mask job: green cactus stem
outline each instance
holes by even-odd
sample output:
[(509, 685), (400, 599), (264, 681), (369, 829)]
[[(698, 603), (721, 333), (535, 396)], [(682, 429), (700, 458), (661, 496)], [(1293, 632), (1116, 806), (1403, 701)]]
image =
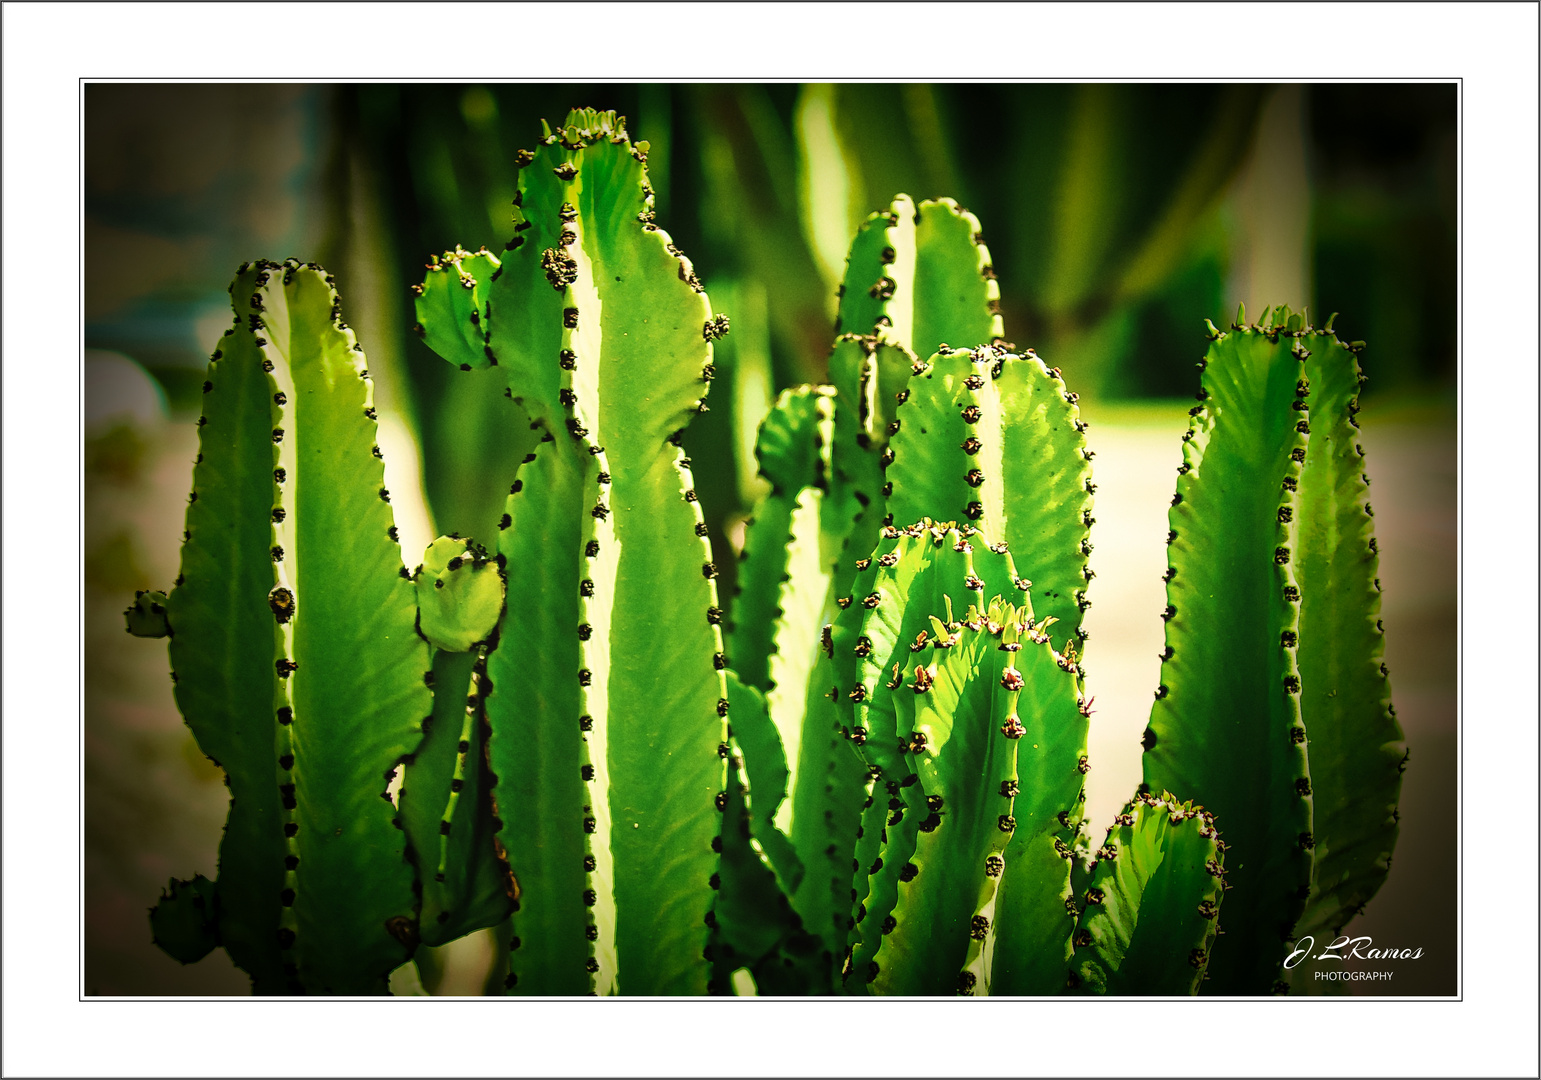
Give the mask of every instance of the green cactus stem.
[(1387, 875), (1398, 832), (1397, 804), (1408, 753), (1392, 702), (1384, 655), (1377, 545), (1356, 415), (1362, 378), (1355, 351), (1324, 330), (1296, 339), (1305, 356), (1311, 419), (1310, 449), (1300, 479), (1299, 573), (1302, 590), (1298, 655), (1302, 687), (1301, 710), (1307, 732), (1316, 847), (1312, 893), (1302, 920), (1302, 932), (1336, 934), (1375, 894)]
[(874, 980), (873, 960), (882, 943), (882, 931), (898, 898), (901, 874), (911, 861), (919, 828), (931, 815), (916, 766), (919, 750), (907, 732), (901, 732), (898, 701), (913, 690), (901, 689), (918, 645), (923, 652), (936, 630), (935, 617), (950, 625), (956, 613), (983, 608), (991, 597), (1015, 593), (1009, 558), (988, 548), (973, 529), (925, 521), (904, 530), (886, 527), (870, 559), (858, 560), (851, 594), (836, 601), (842, 609), (831, 638), (835, 699), (845, 735), (866, 764), (872, 784), (863, 814), (855, 854), (852, 913), (855, 927), (847, 988), (857, 992)]
[(874, 334), (916, 356), (928, 356), (945, 344), (966, 348), (1001, 342), (1003, 330), (999, 312), (999, 288), (978, 219), (951, 199), (925, 200), (917, 206), (908, 195), (899, 194), (887, 210), (875, 212), (862, 225), (850, 249), (840, 295), (837, 333)]
[(821, 940), (818, 961), (822, 965), (821, 986), (834, 986), (839, 982), (852, 926), (852, 848), (858, 841), (864, 802), (870, 798), (872, 783), (865, 766), (844, 736), (836, 703), (830, 692), (835, 680), (832, 661), (821, 646), (810, 676), (805, 715), (795, 755), (788, 801), (793, 806), (788, 834), (805, 871), (802, 883), (791, 898), (804, 926)]
[(846, 735), (867, 762), (874, 783), (856, 854), (854, 933), (847, 990), (930, 994), (988, 990), (987, 951), (996, 886), (1011, 875), (1008, 841), (1074, 835), (1086, 738), (1074, 663), (1053, 651), (1044, 625), (1037, 623), (1005, 543), (992, 545), (977, 529), (924, 522), (906, 530), (887, 529), (871, 560), (858, 562), (858, 576), (831, 641)]
[(712, 950), (714, 990), (724, 992), (737, 968), (748, 968), (762, 994), (830, 994), (831, 965), (816, 960), (823, 943), (806, 930), (790, 900), (801, 884), (803, 869), (787, 837), (773, 825), (779, 806), (786, 796), (788, 769), (763, 697), (753, 687), (745, 687), (730, 670), (727, 681), (733, 721), (729, 752), (732, 768), (721, 840), (720, 894), (715, 905)]
[(236, 964), (251, 974), (256, 993), (384, 994), (389, 973), (409, 957), (417, 936), (412, 874), (380, 779), (416, 748), (429, 706), (427, 644), (415, 633), (416, 603), (401, 557), (386, 493), (365, 360), (322, 269), (293, 262), (245, 265), (230, 288), (237, 318), (210, 362), (179, 583), (166, 603), (176, 700), (201, 749), (224, 768), (233, 799), (219, 860), (219, 937)]
[(459, 367), (499, 366), (542, 436), (511, 490), (499, 542), (511, 601), (498, 644), (488, 659), (490, 756), (501, 842), (521, 888), (508, 981), (514, 993), (701, 994), (710, 968), (704, 957), (718, 856), (712, 845), (726, 801), (726, 690), (719, 610), (706, 528), (677, 439), (692, 415), (704, 408), (714, 339), (727, 331), (726, 317), (713, 314), (689, 263), (654, 224), (642, 146), (633, 146), (615, 114), (578, 110), (522, 159), (514, 231), (502, 258), (457, 250), (434, 262), (418, 293), (418, 321), (427, 343)]
[(437, 947), (479, 929), (499, 925), (509, 916), (520, 892), (494, 837), (498, 827), (490, 798), (491, 775), (486, 762), (485, 695), (489, 690), (484, 649), (466, 653), (437, 648), (432, 661), (434, 696), (432, 720), (424, 722), (424, 740), (406, 765), (397, 801), (398, 819), (407, 837), (420, 891), (419, 936), (423, 944)]
[[(845, 545), (849, 552), (835, 586), (842, 591), (850, 584), (849, 560), (864, 557), (876, 544), (880, 527), (894, 523), (885, 505), (881, 459), (890, 437), (896, 410), (916, 362), (948, 344), (968, 348), (988, 344), (1003, 344), (998, 285), (977, 219), (949, 199), (916, 203), (901, 193), (886, 210), (871, 214), (852, 243), (840, 292), (836, 343), (829, 359), (830, 381), (838, 394), (836, 451), (833, 462), (836, 503), (854, 510), (853, 526)], [(896, 520), (914, 520), (933, 511), (924, 507), (914, 515)]]
[(1304, 325), (1298, 315), (1270, 324), (1266, 313), (1258, 325), (1240, 325), (1212, 342), (1205, 360), (1199, 402), (1185, 438), (1184, 459), (1171, 509), (1164, 664), (1145, 739), (1144, 780), (1149, 790), (1190, 794), (1226, 823), (1231, 909), (1247, 912), (1247, 919), (1237, 919), (1211, 962), (1205, 992), (1220, 994), (1267, 994), (1274, 984), (1310, 887), (1313, 856), (1312, 787), (1306, 752), (1297, 651), (1303, 586), (1299, 578), (1300, 485), (1311, 425), (1297, 335)]
[[(880, 992), (940, 994), (986, 988), (985, 958), (994, 900), (1008, 842), (1018, 827), (1036, 831), (1043, 823), (1032, 820), (1037, 793), (1023, 801), (1023, 818), (1016, 816), (1021, 739), (1012, 737), (1023, 695), (1074, 687), (1058, 669), (1046, 637), (1028, 632), (1029, 610), (996, 601), (984, 613), (973, 607), (941, 648), (941, 629), (933, 639), (930, 665), (916, 664), (914, 695), (898, 697), (901, 738), (908, 731), (911, 745), (924, 741), (916, 759), (929, 813), (921, 822), (911, 863), (916, 875), (901, 886), (892, 914), (894, 921), (874, 959), (881, 969), (872, 987)], [(921, 694), (921, 670), (930, 686)]]
[(1165, 793), (1137, 795), (1118, 815), (1096, 857), (1088, 881), (1077, 893), (1082, 909), (1073, 940), (1075, 954), (1068, 985), (1085, 993), (1124, 996), (1169, 996), (1197, 994), (1220, 930), (1218, 918), (1225, 888), (1224, 852), (1212, 815)]
[(888, 510), (902, 521), (931, 513), (958, 517), (1009, 543), (1015, 559), (1033, 581), (1033, 610), (1041, 620), (1054, 618), (1056, 640), (1081, 642), (1083, 612), (1089, 607), (1087, 562), (1094, 484), (1076, 396), (1067, 390), (1061, 376), (1032, 354), (1020, 357), (992, 346), (937, 352), (917, 367), (900, 399), (884, 459)]
[[(1016, 823), (1008, 841), (983, 957), (971, 967), (981, 989), (993, 995), (1037, 996), (1060, 993), (1065, 981), (1075, 914), (1074, 889), (1081, 866), (1075, 852), (1084, 849), (1085, 776), (1088, 771), (1089, 709), (1073, 639), (1061, 653), (1051, 645), (1053, 624), (1043, 619), (1035, 625), (1029, 622), (1016, 659), (1023, 686), (1017, 700), (1016, 725), (1002, 724), (1001, 734), (1016, 741), (1016, 785), (1012, 811)], [(987, 874), (996, 868), (986, 859)]]
[[(755, 447), (760, 476), (771, 483), (771, 491), (759, 501), (746, 531), (738, 589), (726, 635), (733, 669), (745, 684), (767, 692), (793, 680), (772, 677), (772, 667), (806, 654), (803, 666), (810, 665), (817, 649), (818, 630), (829, 570), (836, 557), (825, 550), (830, 534), (839, 535), (838, 522), (830, 522), (835, 528), (825, 530), (823, 518), (832, 484), (835, 400), (830, 388), (806, 387), (783, 391), (761, 426)], [(799, 640), (782, 643), (782, 635), (801, 633)], [(796, 685), (799, 692), (806, 683), (806, 671)]]
[(880, 455), (917, 354), (928, 355), (946, 340), (975, 344), (1000, 340), (999, 293), (976, 219), (948, 199), (918, 205), (901, 194), (889, 209), (870, 216), (852, 246), (841, 291), (837, 340), (828, 362), (832, 387), (791, 391), (766, 422), (759, 447), (762, 470), (776, 489), (757, 506), (748, 530), (740, 579), (744, 589), (734, 606), (732, 656), (743, 678), (765, 690), (791, 766), (791, 793), (777, 822), (791, 837), (808, 874), (795, 902), (805, 921), (823, 936), (832, 958), (844, 951), (850, 875), (843, 852), (859, 828), (861, 771), (841, 738), (827, 689), (829, 675), (815, 648), (820, 626), (834, 620), (833, 594), (849, 592), (855, 561), (873, 550), (886, 516)]

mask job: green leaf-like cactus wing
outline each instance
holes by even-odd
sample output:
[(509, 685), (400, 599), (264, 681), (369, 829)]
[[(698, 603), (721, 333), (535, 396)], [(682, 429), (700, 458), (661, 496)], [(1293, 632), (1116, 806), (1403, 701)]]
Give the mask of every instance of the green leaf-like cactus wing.
[(894, 333), (893, 341), (908, 347), (913, 323), (916, 253), (915, 205), (908, 195), (895, 196), (890, 208), (870, 214), (850, 246), (841, 290), (836, 332), (858, 335), (874, 335), (884, 318)]
[(803, 880), (792, 899), (806, 929), (822, 941), (821, 959), (826, 975), (822, 983), (832, 985), (838, 981), (852, 924), (852, 850), (855, 846), (871, 784), (865, 766), (844, 735), (832, 692), (834, 676), (830, 657), (820, 648), (808, 683), (805, 718), (795, 754), (788, 754), (792, 769), (790, 838), (804, 870)]
[(1086, 591), (1092, 497), (1089, 459), (1075, 397), (1036, 356), (1018, 357), (992, 347), (936, 353), (910, 378), (884, 458), (890, 491), (886, 507), (900, 521), (931, 514), (968, 521), (1008, 543), (1017, 567), (1032, 581), (1033, 608), (1038, 617), (1056, 619), (1055, 640), (1079, 640)]
[[(536, 449), (536, 472), (512, 500), (500, 547), (509, 577), (509, 613), (492, 664), (489, 710), (502, 842), (524, 891), (514, 928), (522, 946), (511, 953), (512, 984), (518, 992), (566, 993), (573, 978), (598, 993), (697, 994), (705, 992), (709, 968), (704, 958), (719, 814), (725, 805), (726, 690), (714, 567), (691, 477), (675, 440), (693, 414), (703, 408), (714, 339), (727, 331), (726, 317), (714, 316), (689, 263), (653, 223), (642, 149), (633, 147), (615, 115), (579, 110), (522, 160), (514, 235), (488, 285), (485, 311), (478, 314), (488, 358), (508, 375), (510, 393), (551, 438)], [(469, 339), (467, 328), (436, 331), (431, 321), (454, 317), (426, 282), (418, 313), (429, 341)], [(522, 747), (532, 698), (542, 702), (540, 723), (560, 725), (534, 755)], [(544, 920), (551, 932), (525, 935), (518, 926)], [(525, 954), (525, 948), (565, 950), (562, 956)], [(542, 631), (511, 631), (523, 617)], [(525, 815), (531, 802), (546, 806), (546, 816)], [(451, 363), (465, 354), (446, 347)]]
[(1008, 718), (997, 732), (1016, 741), (1016, 776), (1011, 811), (1016, 823), (1006, 848), (1001, 882), (996, 892), (987, 964), (974, 967), (991, 995), (1042, 995), (1059, 993), (1065, 982), (1074, 912), (1072, 877), (1075, 869), (1074, 847), (1083, 825), (1089, 723), (1079, 667), (1069, 648), (1063, 654), (1052, 647), (1053, 625), (1041, 619), (1018, 638), (1022, 649), (1014, 654), (1022, 685), (1015, 707), (1016, 725)]
[(1299, 391), (1304, 372), (1292, 338), (1267, 325), (1237, 329), (1213, 342), (1206, 358), (1200, 406), (1185, 436), (1185, 463), (1171, 510), (1165, 662), (1145, 741), (1144, 777), (1150, 791), (1170, 791), (1198, 801), (1227, 825), (1229, 906), (1249, 914), (1230, 928), (1210, 967), (1206, 993), (1259, 994), (1271, 992), (1311, 880), (1312, 810), (1295, 646), (1299, 629), (1297, 495), (1310, 427)]
[(929, 356), (945, 344), (964, 349), (999, 342), (1003, 329), (998, 311), (999, 291), (988, 250), (983, 246), (978, 219), (949, 199), (923, 201), (918, 207), (907, 195), (896, 195), (889, 209), (871, 214), (852, 243), (842, 284), (838, 327), (847, 334), (875, 336), (908, 352), (912, 358)]
[[(584, 498), (592, 490), (594, 469), (563, 437), (538, 444), (533, 461), (524, 464), (507, 500), (508, 524), (499, 534), (498, 549), (505, 565), (509, 603), (497, 646), (488, 657), (489, 690), (484, 702), (490, 727), (489, 758), (496, 815), (502, 823), (497, 836), (522, 894), (512, 921), (509, 988), (515, 994), (582, 995), (594, 988), (588, 962), (597, 956), (600, 914), (613, 934), (613, 904), (599, 910), (582, 902), (590, 889), (598, 896), (599, 856), (608, 856), (598, 824), (610, 811), (598, 781), (604, 755), (591, 743), (593, 718), (584, 710), (579, 686), (582, 580), (592, 580), (584, 568)], [(606, 938), (607, 962), (613, 967), (613, 940)]]
[(1398, 831), (1396, 807), (1407, 750), (1391, 702), (1391, 693), (1383, 657), (1378, 562), (1368, 488), (1356, 421), (1359, 368), (1354, 354), (1328, 332), (1304, 336), (1311, 423), (1310, 449), (1300, 481), (1299, 575), (1302, 589), (1299, 649), (1302, 713), (1307, 732), (1316, 848), (1315, 877), (1301, 932), (1337, 932), (1373, 897), (1386, 876)]
[(501, 264), (497, 257), (483, 249), (473, 254), (458, 248), (431, 259), (426, 268), (430, 271), (421, 285), (414, 287), (419, 322), (414, 327), (434, 351), (463, 370), (486, 368), (494, 362), (495, 356), (489, 349), (491, 323), (489, 294)]
[(964, 623), (946, 647), (932, 646), (913, 656), (904, 685), (897, 693), (900, 734), (912, 747), (923, 798), (915, 812), (921, 815), (909, 869), (901, 882), (875, 958), (878, 970), (872, 989), (887, 994), (948, 994), (975, 989), (980, 975), (968, 969), (981, 963), (990, 923), (988, 916), (1004, 863), (1002, 853), (1017, 823), (1012, 811), (1019, 741), (1006, 734), (1017, 715), (1018, 684), (1005, 672), (1017, 672), (1020, 655), (1000, 650), (1005, 637), (1017, 638), (1017, 610), (996, 602), (971, 625)]
[[(762, 425), (756, 447), (761, 475), (771, 482), (772, 490), (759, 501), (746, 531), (738, 578), (740, 588), (732, 609), (727, 642), (734, 669), (744, 682), (765, 692), (771, 689), (770, 669), (775, 656), (791, 657), (801, 652), (791, 641), (784, 652), (777, 639), (786, 631), (807, 638), (809, 622), (815, 634), (826, 588), (804, 580), (811, 569), (815, 578), (828, 573), (820, 546), (820, 512), (831, 483), (830, 455), (832, 451), (835, 403), (829, 390), (804, 387), (783, 392)], [(783, 593), (814, 593), (812, 615), (796, 621), (784, 618)]]
[(483, 693), (489, 684), (480, 652), (436, 651), (433, 658), (434, 708), (431, 723), (426, 723), (424, 740), (407, 765), (398, 798), (399, 819), (406, 834), (421, 890), (419, 937), (423, 944), (438, 947), (476, 930), (502, 923), (512, 910), (518, 887), (494, 842), (495, 822), (490, 795), (490, 774), (487, 767)]
[(371, 390), (362, 352), (341, 318), (336, 294), (319, 267), (267, 263), (245, 266), (231, 288), (237, 319), (211, 362), (179, 585), (167, 602), (178, 704), (205, 753), (225, 767), (233, 803), (220, 857), (220, 937), (236, 963), (252, 974), (257, 992), (384, 993), (388, 974), (409, 956), (415, 933), (411, 871), (390, 805), (381, 799), (383, 776), (415, 748), (428, 707), (427, 646), (415, 632), (416, 604), (401, 562), (376, 439)]
[(1224, 858), (1212, 817), (1165, 794), (1160, 797), (1142, 794), (1124, 808), (1099, 851), (1090, 880), (1080, 898), (1085, 907), (1076, 927), (1072, 984), (1084, 992), (1120, 996), (1168, 996), (1197, 994), (1217, 938), (1219, 909), (1224, 893)]
[(749, 968), (762, 994), (829, 994), (831, 986), (830, 964), (816, 961), (821, 942), (805, 930), (792, 902), (804, 873), (789, 839), (771, 824), (787, 791), (787, 764), (763, 699), (756, 689), (742, 685), (730, 670), (727, 681), (734, 736), (730, 743), (731, 772), (722, 832), (718, 898), (713, 910), (712, 960), (718, 992), (724, 992), (737, 968)]
[(1003, 433), (1002, 473), (1005, 522), (1003, 537), (1009, 544), (1020, 573), (1031, 580), (1033, 611), (1040, 621), (1052, 618), (1058, 621), (1050, 636), (1063, 649), (1071, 642), (1079, 649), (1085, 636), (1081, 627), (1090, 602), (1086, 594), (1091, 575), (1087, 567), (1093, 511), (1092, 451), (1088, 448), (1076, 394), (1068, 390), (1060, 374), (1030, 352), (1021, 358), (1006, 358), (996, 382), (1006, 422)]
[[(922, 523), (905, 530), (887, 528), (871, 559), (857, 562), (857, 578), (830, 640), (844, 734), (863, 755), (874, 781), (856, 852), (856, 929), (846, 989), (906, 993), (954, 993), (966, 980), (965, 970), (983, 982), (982, 940), (974, 932), (991, 924), (986, 912), (1006, 861), (999, 853), (1020, 821), (1026, 833), (1072, 832), (1054, 816), (1076, 806), (1077, 760), (1085, 753), (1085, 721), (1078, 715), (1076, 687), (1036, 629), (1009, 554), (975, 530)], [(1036, 734), (1035, 747), (1067, 775), (1030, 789), (1017, 811), (1017, 740), (1028, 730)]]
[(252, 977), (255, 993), (288, 993), (289, 981), (282, 972), (278, 934), (285, 851), (275, 750), (277, 697), (275, 623), (267, 598), (276, 586), (272, 514), (283, 490), (274, 482), (279, 450), (273, 441), (275, 380), (263, 370), (264, 356), (244, 318), (224, 336), (210, 363), (200, 420), (200, 450), (193, 477), (194, 502), (188, 507), (179, 581), (165, 605), (173, 632), (169, 649), (177, 705), (203, 752), (224, 768), (232, 804), (220, 848), (219, 880), (225, 895), (221, 916), (221, 938), (233, 962)]
[(783, 742), (762, 696), (754, 688), (743, 685), (730, 669), (726, 674), (734, 743), (742, 749), (745, 775), (750, 787), (751, 825), (753, 836), (760, 844), (769, 867), (775, 872), (779, 888), (789, 898), (801, 884), (803, 868), (788, 838), (775, 825), (778, 813), (788, 796), (790, 772)]
[(1000, 342), (1004, 332), (999, 310), (999, 288), (988, 249), (984, 245), (978, 218), (946, 198), (920, 202), (915, 233), (916, 257), (912, 331), (906, 344), (917, 357), (927, 357), (946, 345), (967, 349)]
[[(321, 993), (358, 993), (381, 986), (405, 957), (397, 926), (412, 913), (411, 872), (391, 805), (382, 798), (385, 775), (416, 747), (430, 704), (424, 677), (429, 668), (427, 647), (415, 631), (416, 595), (405, 575), (377, 447), (371, 388), (362, 352), (336, 313), (336, 295), (318, 269), (287, 270), (281, 295), (287, 308), (287, 333), (276, 313), (266, 316), (275, 338), (266, 349), (292, 403), (279, 423), (292, 424), (279, 448), (291, 513), (275, 532), (292, 536), (284, 562), (275, 564), (293, 588), (294, 618), (285, 624), (293, 670), (287, 681), (294, 722), (289, 725), (297, 834), (293, 841), (296, 946), (309, 988)], [(269, 286), (270, 303), (281, 294)]]

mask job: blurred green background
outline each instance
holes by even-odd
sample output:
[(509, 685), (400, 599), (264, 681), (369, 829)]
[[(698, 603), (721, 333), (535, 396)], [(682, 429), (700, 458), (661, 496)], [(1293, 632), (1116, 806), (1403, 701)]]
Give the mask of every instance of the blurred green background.
[[(255, 257), (316, 259), (336, 275), (345, 315), (369, 353), (395, 491), (422, 487), (423, 501), (399, 506), (407, 561), (437, 531), (489, 537), (522, 446), (499, 422), (501, 385), (448, 366), (412, 335), (410, 293), (428, 255), (460, 244), (502, 251), (516, 179), (513, 156), (575, 105), (618, 110), (647, 142), (659, 223), (685, 252), (734, 331), (720, 344), (710, 409), (685, 437), (729, 597), (741, 522), (759, 491), (752, 454), (755, 427), (779, 388), (823, 378), (845, 249), (859, 223), (901, 191), (918, 198), (950, 195), (979, 216), (1000, 282), (1006, 337), (1060, 367), (1093, 423), (1099, 481), (1097, 587), (1105, 672), (1132, 686), (1117, 738), (1139, 739), (1159, 645), (1160, 533), (1207, 318), (1226, 326), (1238, 304), (1307, 306), (1319, 322), (1335, 310), (1340, 337), (1367, 340), (1366, 444), (1398, 503), (1373, 490), (1386, 558), (1388, 657), (1417, 766), (1427, 759), (1430, 808), (1454, 791), (1454, 642), (1455, 592), (1455, 426), (1457, 366), (1457, 104), (1455, 84), (427, 84), (89, 84), (85, 87), (85, 336), (87, 993), (243, 993), (245, 981), (219, 956), (182, 971), (143, 943), (143, 912), (167, 877), (211, 872), (225, 792), (171, 708), (163, 648), (124, 638), (117, 617), (134, 588), (165, 587), (174, 576), (204, 364), (231, 316), (225, 289), (238, 263)], [(1448, 808), (1420, 857), (1439, 898), (1405, 933), (1432, 921), (1449, 940), (1448, 971), (1376, 992), (1453, 993), (1454, 813)], [(1138, 752), (1105, 783), (1103, 801), (1122, 801), (1137, 778)], [(1153, 556), (1113, 554), (1145, 528), (1156, 530)], [(1117, 713), (1123, 690), (1094, 687)], [(1123, 651), (1151, 655), (1149, 679)], [(1388, 905), (1399, 873), (1366, 918)], [(1133, 516), (1118, 526), (1121, 489)]]

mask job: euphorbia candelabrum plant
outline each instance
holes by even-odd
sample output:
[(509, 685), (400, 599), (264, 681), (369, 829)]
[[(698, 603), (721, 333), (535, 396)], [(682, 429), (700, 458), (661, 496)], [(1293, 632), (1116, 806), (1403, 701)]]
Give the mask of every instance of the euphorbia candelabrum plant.
[(1090, 702), (1082, 666), (1094, 492), (1086, 425), (1058, 370), (1003, 340), (995, 276), (975, 218), (950, 201), (896, 200), (862, 226), (848, 258), (828, 384), (784, 391), (762, 425), (756, 453), (771, 490), (755, 509), (728, 615), (681, 436), (713, 379), (712, 341), (728, 331), (685, 258), (654, 223), (645, 152), (613, 114), (579, 110), (522, 157), (512, 237), (500, 255), (456, 249), (433, 260), (417, 292), (417, 332), (452, 365), (504, 373), (510, 423), (530, 426), (539, 441), (512, 478), (497, 538), (440, 537), (409, 572), (396, 537), (364, 359), (323, 270), (296, 262), (243, 265), (231, 289), (237, 319), (210, 360), (180, 575), (171, 594), (140, 593), (126, 615), (131, 633), (169, 637), (176, 700), (201, 748), (224, 769), (232, 800), (216, 880), (175, 881), (150, 916), (157, 942), (186, 963), (222, 944), (261, 994), (376, 994), (417, 949), (507, 922), (507, 992), (539, 995), (724, 993), (742, 968), (764, 994), (1258, 994), (1277, 990), (1288, 941), (1309, 930), (1340, 927), (1372, 897), (1388, 870), (1404, 754), (1381, 655), (1376, 547), (1356, 431), (1357, 350), (1285, 309), (1211, 333), (1171, 510), (1164, 672), (1145, 736), (1145, 782), (1097, 843), (1083, 816)]

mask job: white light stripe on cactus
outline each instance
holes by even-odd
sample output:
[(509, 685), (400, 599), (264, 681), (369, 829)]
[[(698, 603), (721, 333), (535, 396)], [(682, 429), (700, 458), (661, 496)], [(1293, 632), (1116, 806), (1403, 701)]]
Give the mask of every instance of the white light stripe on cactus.
[(819, 617), (834, 574), (820, 555), (820, 519), (824, 495), (818, 488), (806, 487), (798, 494), (789, 532), (787, 548), (786, 579), (780, 591), (778, 605), (783, 613), (813, 613), (812, 618), (784, 618), (777, 623), (774, 652), (767, 658), (771, 689), (765, 694), (769, 714), (780, 735), (789, 769), (787, 795), (775, 813), (774, 825), (790, 836), (794, 795), (799, 776), (797, 769), (809, 676), (816, 661), (820, 635)]
[[(271, 523), (272, 544), (285, 552), (283, 560), (274, 560), (274, 586), (288, 589), (294, 605), (292, 617), (280, 622), (275, 619), (275, 653), (291, 660), (295, 655), (294, 635), (298, 617), (298, 548), (293, 495), (298, 474), (298, 424), (293, 421), (298, 400), (289, 364), (289, 310), (279, 274), (269, 275), (269, 285), (253, 292), (263, 298), (263, 331), (269, 343), (261, 348), (262, 355), (273, 365), (267, 381), (273, 396), (271, 408), (274, 430), (284, 429), (285, 435), (276, 445), (276, 460), (286, 479), (282, 485), (274, 479), (274, 507), (286, 509), (282, 520)], [(275, 760), (289, 754), (293, 766), (288, 771), (276, 770), (274, 784), (296, 784), (303, 765), (295, 751), (292, 725), (275, 724)], [(296, 679), (303, 676), (296, 670), (285, 680), (274, 671), (272, 679), (274, 690), (273, 709), (294, 708)], [(300, 836), (284, 836), (284, 850), (296, 863), (295, 867), (284, 866), (283, 886), (298, 895), (300, 887), (298, 868)], [(297, 906), (291, 905), (279, 908), (279, 926), (292, 932), (298, 931)], [(280, 819), (286, 826), (297, 821), (296, 810), (285, 808), (280, 800)], [(292, 956), (297, 949), (303, 956), (305, 944), (296, 937), (284, 956)]]
[[(601, 997), (615, 994), (619, 987), (614, 860), (611, 842), (613, 818), (609, 801), (612, 789), (609, 775), (608, 748), (612, 616), (621, 551), (612, 516), (584, 515), (584, 544), (597, 540), (598, 554), (584, 559), (584, 576), (594, 583), (593, 595), (579, 599), (580, 619), (594, 628), (589, 638), (579, 645), (583, 666), (591, 672), (591, 684), (579, 692), (583, 713), (593, 718), (592, 729), (586, 735), (588, 762), (594, 770), (588, 789), (596, 825), (590, 845), (597, 866), (588, 878), (597, 898), (592, 912), (599, 934), (594, 953), (600, 969), (593, 977), (594, 989)], [(608, 501), (608, 488), (593, 481), (596, 474), (610, 470), (606, 456), (600, 452), (584, 463), (591, 486), (600, 501)]]
[[(917, 261), (916, 210), (914, 203), (908, 196), (900, 195), (894, 199), (891, 209), (897, 218), (896, 223), (884, 230), (887, 243), (894, 251), (894, 261), (884, 267), (884, 274), (895, 282), (893, 296), (883, 308), (892, 325), (878, 328), (879, 338), (915, 352), (914, 331), (916, 296), (916, 267)], [(867, 328), (850, 328), (865, 333)], [(883, 407), (885, 411), (890, 407), (886, 401)]]

